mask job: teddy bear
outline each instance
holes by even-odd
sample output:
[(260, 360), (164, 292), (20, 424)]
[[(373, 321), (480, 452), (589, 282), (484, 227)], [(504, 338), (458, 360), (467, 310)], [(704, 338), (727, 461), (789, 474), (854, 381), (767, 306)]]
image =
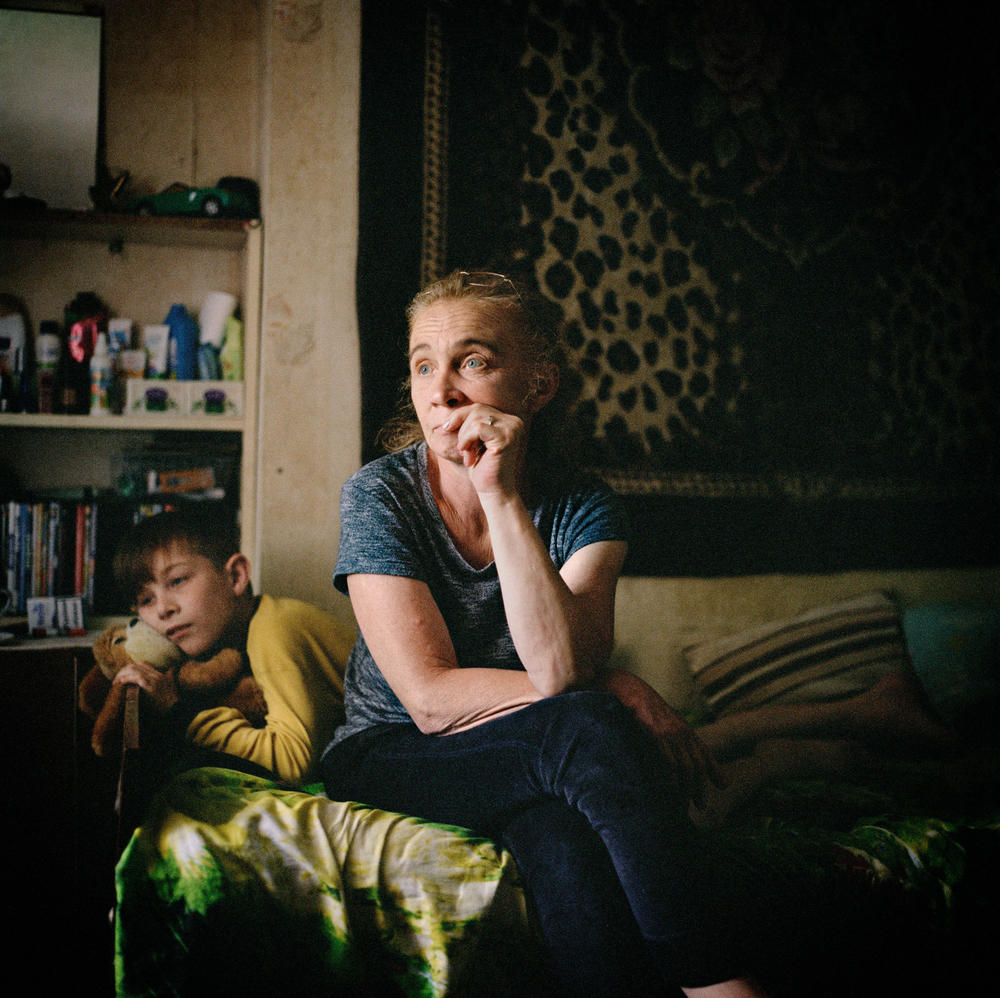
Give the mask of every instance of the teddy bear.
[(181, 696), (197, 697), (205, 706), (228, 706), (241, 712), (253, 727), (263, 727), (268, 707), (262, 692), (239, 651), (235, 649), (223, 649), (208, 660), (188, 660), (181, 649), (136, 616), (126, 624), (114, 624), (104, 630), (96, 639), (93, 648), (95, 663), (82, 679), (79, 688), (79, 705), (81, 710), (95, 721), (90, 742), (97, 756), (113, 755), (121, 745), (123, 720), (128, 686), (111, 682), (116, 674), (129, 660), (145, 662), (163, 671), (175, 668), (178, 690)]

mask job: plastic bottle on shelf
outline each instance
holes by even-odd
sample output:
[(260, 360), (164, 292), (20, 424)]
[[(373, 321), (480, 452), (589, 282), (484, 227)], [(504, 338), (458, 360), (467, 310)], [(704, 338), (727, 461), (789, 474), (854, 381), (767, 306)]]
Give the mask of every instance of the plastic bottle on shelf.
[(243, 330), (242, 321), (231, 315), (226, 321), (225, 330), (225, 337), (220, 359), (222, 371), (222, 378), (226, 380), (243, 381)]
[(90, 413), (97, 415), (107, 415), (111, 413), (112, 363), (107, 333), (99, 332), (90, 363)]
[(119, 414), (123, 411), (125, 400), (125, 378), (122, 359), (125, 352), (131, 349), (133, 337), (133, 320), (129, 318), (113, 318), (108, 321), (108, 332), (109, 350), (112, 370), (111, 377), (110, 406), (112, 413)]
[(59, 356), (54, 380), (53, 403), (53, 412), (61, 414), (72, 414), (79, 411), (78, 400), (78, 387), (76, 381), (76, 369), (71, 355), (67, 330), (60, 327), (59, 332)]
[(52, 413), (56, 411), (56, 379), (62, 345), (59, 330), (59, 323), (55, 320), (43, 320), (40, 324), (35, 343), (37, 382), (37, 408), (39, 413)]
[(89, 411), (89, 370), (90, 362), (99, 331), (107, 331), (107, 309), (95, 292), (79, 292), (64, 309), (68, 355), (65, 359), (64, 375), (61, 379), (62, 412), (85, 414)]
[(182, 304), (173, 304), (163, 322), (170, 328), (169, 341), (169, 360), (171, 377), (181, 380), (192, 380), (196, 378), (197, 365), (198, 335), (197, 327), (193, 318)]
[(0, 411), (21, 411), (24, 403), (24, 378), (27, 366), (26, 338), (24, 317), (21, 312), (13, 309), (9, 310), (5, 302), (0, 302)]
[(18, 411), (18, 401), (20, 396), (19, 383), (15, 374), (0, 362), (0, 412)]

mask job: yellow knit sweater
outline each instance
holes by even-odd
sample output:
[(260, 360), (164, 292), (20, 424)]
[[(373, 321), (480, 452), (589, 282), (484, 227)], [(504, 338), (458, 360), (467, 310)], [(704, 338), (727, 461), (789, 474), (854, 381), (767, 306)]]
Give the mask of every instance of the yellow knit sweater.
[(211, 708), (196, 715), (187, 728), (186, 737), (196, 745), (244, 758), (271, 770), (279, 779), (298, 784), (319, 778), (316, 767), (319, 755), (343, 717), (343, 672), (356, 636), (355, 629), (316, 607), (298, 600), (263, 595), (249, 625), (247, 649), (251, 669), (267, 701), (266, 726), (254, 729), (240, 712), (228, 707)]

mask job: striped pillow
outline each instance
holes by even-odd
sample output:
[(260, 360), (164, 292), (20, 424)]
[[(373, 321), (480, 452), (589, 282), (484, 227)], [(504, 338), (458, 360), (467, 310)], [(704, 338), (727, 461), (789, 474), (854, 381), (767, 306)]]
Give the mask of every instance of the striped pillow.
[(864, 690), (886, 674), (908, 670), (908, 658), (900, 616), (894, 601), (884, 592), (872, 592), (727, 636), (688, 646), (683, 653), (689, 672), (715, 715), (729, 714), (771, 703), (833, 700)]

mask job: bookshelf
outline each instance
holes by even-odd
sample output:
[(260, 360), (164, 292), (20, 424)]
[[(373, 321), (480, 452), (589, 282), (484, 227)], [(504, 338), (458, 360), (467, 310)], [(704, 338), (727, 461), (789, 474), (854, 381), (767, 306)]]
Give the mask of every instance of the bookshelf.
[(257, 399), (263, 228), (259, 222), (228, 219), (166, 218), (85, 212), (51, 211), (32, 217), (0, 217), (0, 292), (13, 295), (25, 304), (32, 336), (43, 319), (62, 319), (63, 307), (80, 291), (95, 291), (114, 316), (130, 317), (137, 326), (161, 322), (172, 304), (180, 301), (195, 315), (208, 292), (220, 290), (236, 294), (244, 327), (244, 394), (242, 415), (66, 415), (0, 412), (0, 500), (63, 497), (72, 502), (74, 493), (114, 501), (124, 463), (130, 455), (166, 453), (191, 455), (192, 465), (221, 453), (235, 462), (228, 497), (238, 517), (242, 546), (255, 568), (259, 565), (257, 529)]

